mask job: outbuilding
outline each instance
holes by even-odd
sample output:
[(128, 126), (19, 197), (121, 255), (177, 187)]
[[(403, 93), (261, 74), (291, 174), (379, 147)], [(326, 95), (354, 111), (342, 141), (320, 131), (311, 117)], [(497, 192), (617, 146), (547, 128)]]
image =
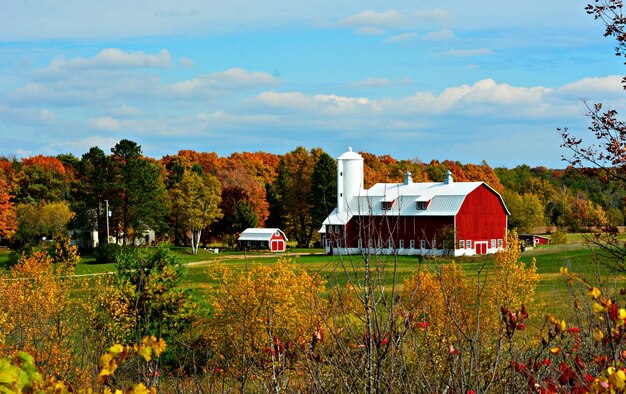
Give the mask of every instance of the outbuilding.
[(284, 252), (286, 249), (286, 244), (288, 239), (283, 231), (277, 228), (249, 228), (242, 232), (238, 239), (239, 245), (241, 249), (266, 249), (275, 252)]
[(533, 247), (541, 245), (545, 245), (549, 244), (549, 238), (542, 236), (534, 234), (520, 234), (519, 233), (518, 238), (520, 242), (524, 242), (527, 247)]

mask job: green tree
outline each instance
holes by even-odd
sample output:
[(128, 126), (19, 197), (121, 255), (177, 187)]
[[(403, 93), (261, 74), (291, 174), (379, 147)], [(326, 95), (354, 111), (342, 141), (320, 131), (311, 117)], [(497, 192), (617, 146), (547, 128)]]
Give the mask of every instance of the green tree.
[[(194, 308), (189, 292), (179, 286), (185, 272), (185, 267), (165, 246), (160, 246), (154, 251), (147, 249), (126, 249), (120, 256), (117, 267), (118, 273), (114, 287), (121, 289), (127, 298), (122, 300), (109, 300), (115, 303), (119, 301), (126, 306), (127, 315), (120, 315), (115, 305), (109, 305), (105, 310), (110, 312), (110, 316), (104, 318), (120, 319), (124, 321), (130, 316), (133, 326), (131, 332), (131, 340), (137, 341), (146, 335), (155, 335), (159, 337), (170, 338), (183, 331), (191, 322)], [(102, 302), (107, 303), (105, 294)]]
[(312, 219), (314, 227), (319, 228), (330, 212), (335, 208), (337, 199), (337, 166), (335, 161), (331, 156), (322, 151), (317, 162), (314, 167), (311, 179), (311, 191)]
[(243, 201), (239, 201), (236, 205), (233, 213), (231, 219), (232, 232), (238, 233), (243, 231), (248, 228), (256, 227), (258, 223), (257, 217), (251, 206), (247, 202)]
[(166, 199), (167, 205), (172, 216), (175, 218), (177, 225), (183, 228), (188, 232), (191, 243), (193, 255), (197, 253), (202, 231), (222, 217), (222, 213), (219, 207), (221, 200), (221, 188), (220, 184), (214, 176), (208, 175), (199, 175), (197, 172), (189, 171), (184, 173), (180, 182), (167, 192)]
[(163, 224), (166, 211), (164, 203), (165, 190), (162, 171), (159, 165), (141, 156), (141, 147), (131, 140), (121, 140), (112, 150), (113, 155), (111, 159), (113, 164), (114, 178), (114, 194), (112, 198), (114, 211), (114, 218), (119, 224), (121, 231), (118, 237), (122, 236), (125, 244), (127, 243), (139, 233), (147, 228), (156, 229), (160, 228)]
[(521, 195), (515, 192), (506, 191), (503, 195), (506, 205), (511, 213), (509, 220), (509, 228), (513, 229), (517, 228), (520, 233), (532, 232), (537, 227), (545, 223), (544, 213), (545, 209), (541, 201), (537, 195), (529, 193)]
[(89, 151), (82, 156), (77, 168), (77, 183), (74, 204), (77, 216), (73, 224), (78, 228), (86, 230), (97, 229), (99, 244), (102, 245), (108, 242), (106, 238), (107, 233), (106, 224), (105, 200), (109, 198), (108, 194), (111, 186), (110, 177), (111, 173), (110, 168), (110, 164), (104, 152), (98, 147), (92, 147)]
[(318, 159), (322, 152), (321, 149), (313, 149), (309, 152), (303, 147), (299, 147), (284, 155), (278, 167), (278, 175), (275, 185), (276, 194), (283, 210), (283, 218), (286, 232), (293, 235), (300, 247), (308, 247), (317, 229), (313, 220), (312, 212), (311, 181), (313, 170)]

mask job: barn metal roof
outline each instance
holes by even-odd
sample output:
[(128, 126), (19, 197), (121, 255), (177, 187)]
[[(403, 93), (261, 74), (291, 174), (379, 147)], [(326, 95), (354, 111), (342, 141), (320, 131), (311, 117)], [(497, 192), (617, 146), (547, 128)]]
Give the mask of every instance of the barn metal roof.
[[(344, 225), (354, 216), (455, 216), (459, 211), (466, 196), (482, 185), (486, 186), (501, 198), (498, 193), (483, 182), (443, 182), (439, 183), (430, 182), (426, 183), (378, 183), (368, 190), (364, 190), (361, 195), (353, 197), (348, 203), (345, 211), (338, 213), (336, 208), (322, 224), (326, 225)], [(426, 210), (418, 210), (416, 206), (417, 201), (424, 202), (429, 202)], [(382, 209), (381, 201), (393, 201), (391, 209), (387, 210)]]
[(269, 241), (275, 233), (280, 232), (286, 241), (288, 241), (287, 237), (283, 231), (277, 228), (248, 228), (242, 232), (238, 240), (241, 241)]

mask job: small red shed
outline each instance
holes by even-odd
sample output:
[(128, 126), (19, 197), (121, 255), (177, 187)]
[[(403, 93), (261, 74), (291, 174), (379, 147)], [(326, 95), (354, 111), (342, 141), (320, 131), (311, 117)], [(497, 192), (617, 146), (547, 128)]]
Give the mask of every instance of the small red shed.
[(286, 244), (288, 239), (283, 231), (277, 228), (247, 228), (241, 235), (238, 240), (241, 249), (267, 249), (273, 252), (284, 252), (286, 249)]
[(520, 242), (524, 242), (528, 247), (534, 247), (540, 245), (545, 245), (549, 244), (549, 238), (543, 236), (532, 234), (520, 234), (519, 233), (518, 238)]

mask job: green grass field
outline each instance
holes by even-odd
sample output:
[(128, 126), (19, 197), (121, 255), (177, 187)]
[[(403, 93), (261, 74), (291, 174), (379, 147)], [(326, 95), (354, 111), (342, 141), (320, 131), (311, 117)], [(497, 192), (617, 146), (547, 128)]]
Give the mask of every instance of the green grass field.
[[(600, 283), (620, 288), (626, 286), (626, 278), (610, 271), (594, 263), (592, 251), (580, 241), (582, 237), (575, 237), (576, 241), (563, 245), (543, 246), (523, 253), (521, 259), (527, 264), (535, 257), (540, 280), (537, 289), (536, 298), (549, 311), (556, 313), (567, 313), (571, 299), (566, 283), (566, 279), (560, 273), (560, 267), (566, 267), (595, 284)], [(194, 256), (188, 248), (172, 247), (173, 252), (188, 268), (183, 283), (184, 287), (191, 290), (195, 299), (201, 302), (212, 283), (207, 269), (218, 262), (229, 267), (240, 268), (251, 267), (257, 264), (269, 265), (275, 263), (279, 256), (268, 252), (263, 253), (223, 252), (216, 253), (202, 249)], [(364, 259), (360, 256), (324, 256), (321, 249), (292, 249), (285, 257), (292, 258), (295, 264), (308, 272), (318, 274), (327, 280), (328, 285), (345, 285), (349, 280), (349, 276), (353, 280), (364, 272)], [(410, 277), (420, 268), (434, 270), (442, 264), (448, 264), (451, 260), (441, 258), (421, 260), (417, 257), (399, 256), (371, 256), (372, 266), (378, 268), (382, 276), (380, 280), (389, 290), (394, 282), (398, 285), (397, 291), (402, 291), (404, 279)], [(463, 268), (469, 278), (476, 278), (479, 271), (489, 274), (493, 269), (493, 256), (456, 257), (456, 262)], [(97, 264), (93, 255), (83, 255), (75, 271), (77, 275), (115, 272), (115, 264)], [(0, 264), (7, 261), (9, 252), (4, 250), (0, 252)]]

